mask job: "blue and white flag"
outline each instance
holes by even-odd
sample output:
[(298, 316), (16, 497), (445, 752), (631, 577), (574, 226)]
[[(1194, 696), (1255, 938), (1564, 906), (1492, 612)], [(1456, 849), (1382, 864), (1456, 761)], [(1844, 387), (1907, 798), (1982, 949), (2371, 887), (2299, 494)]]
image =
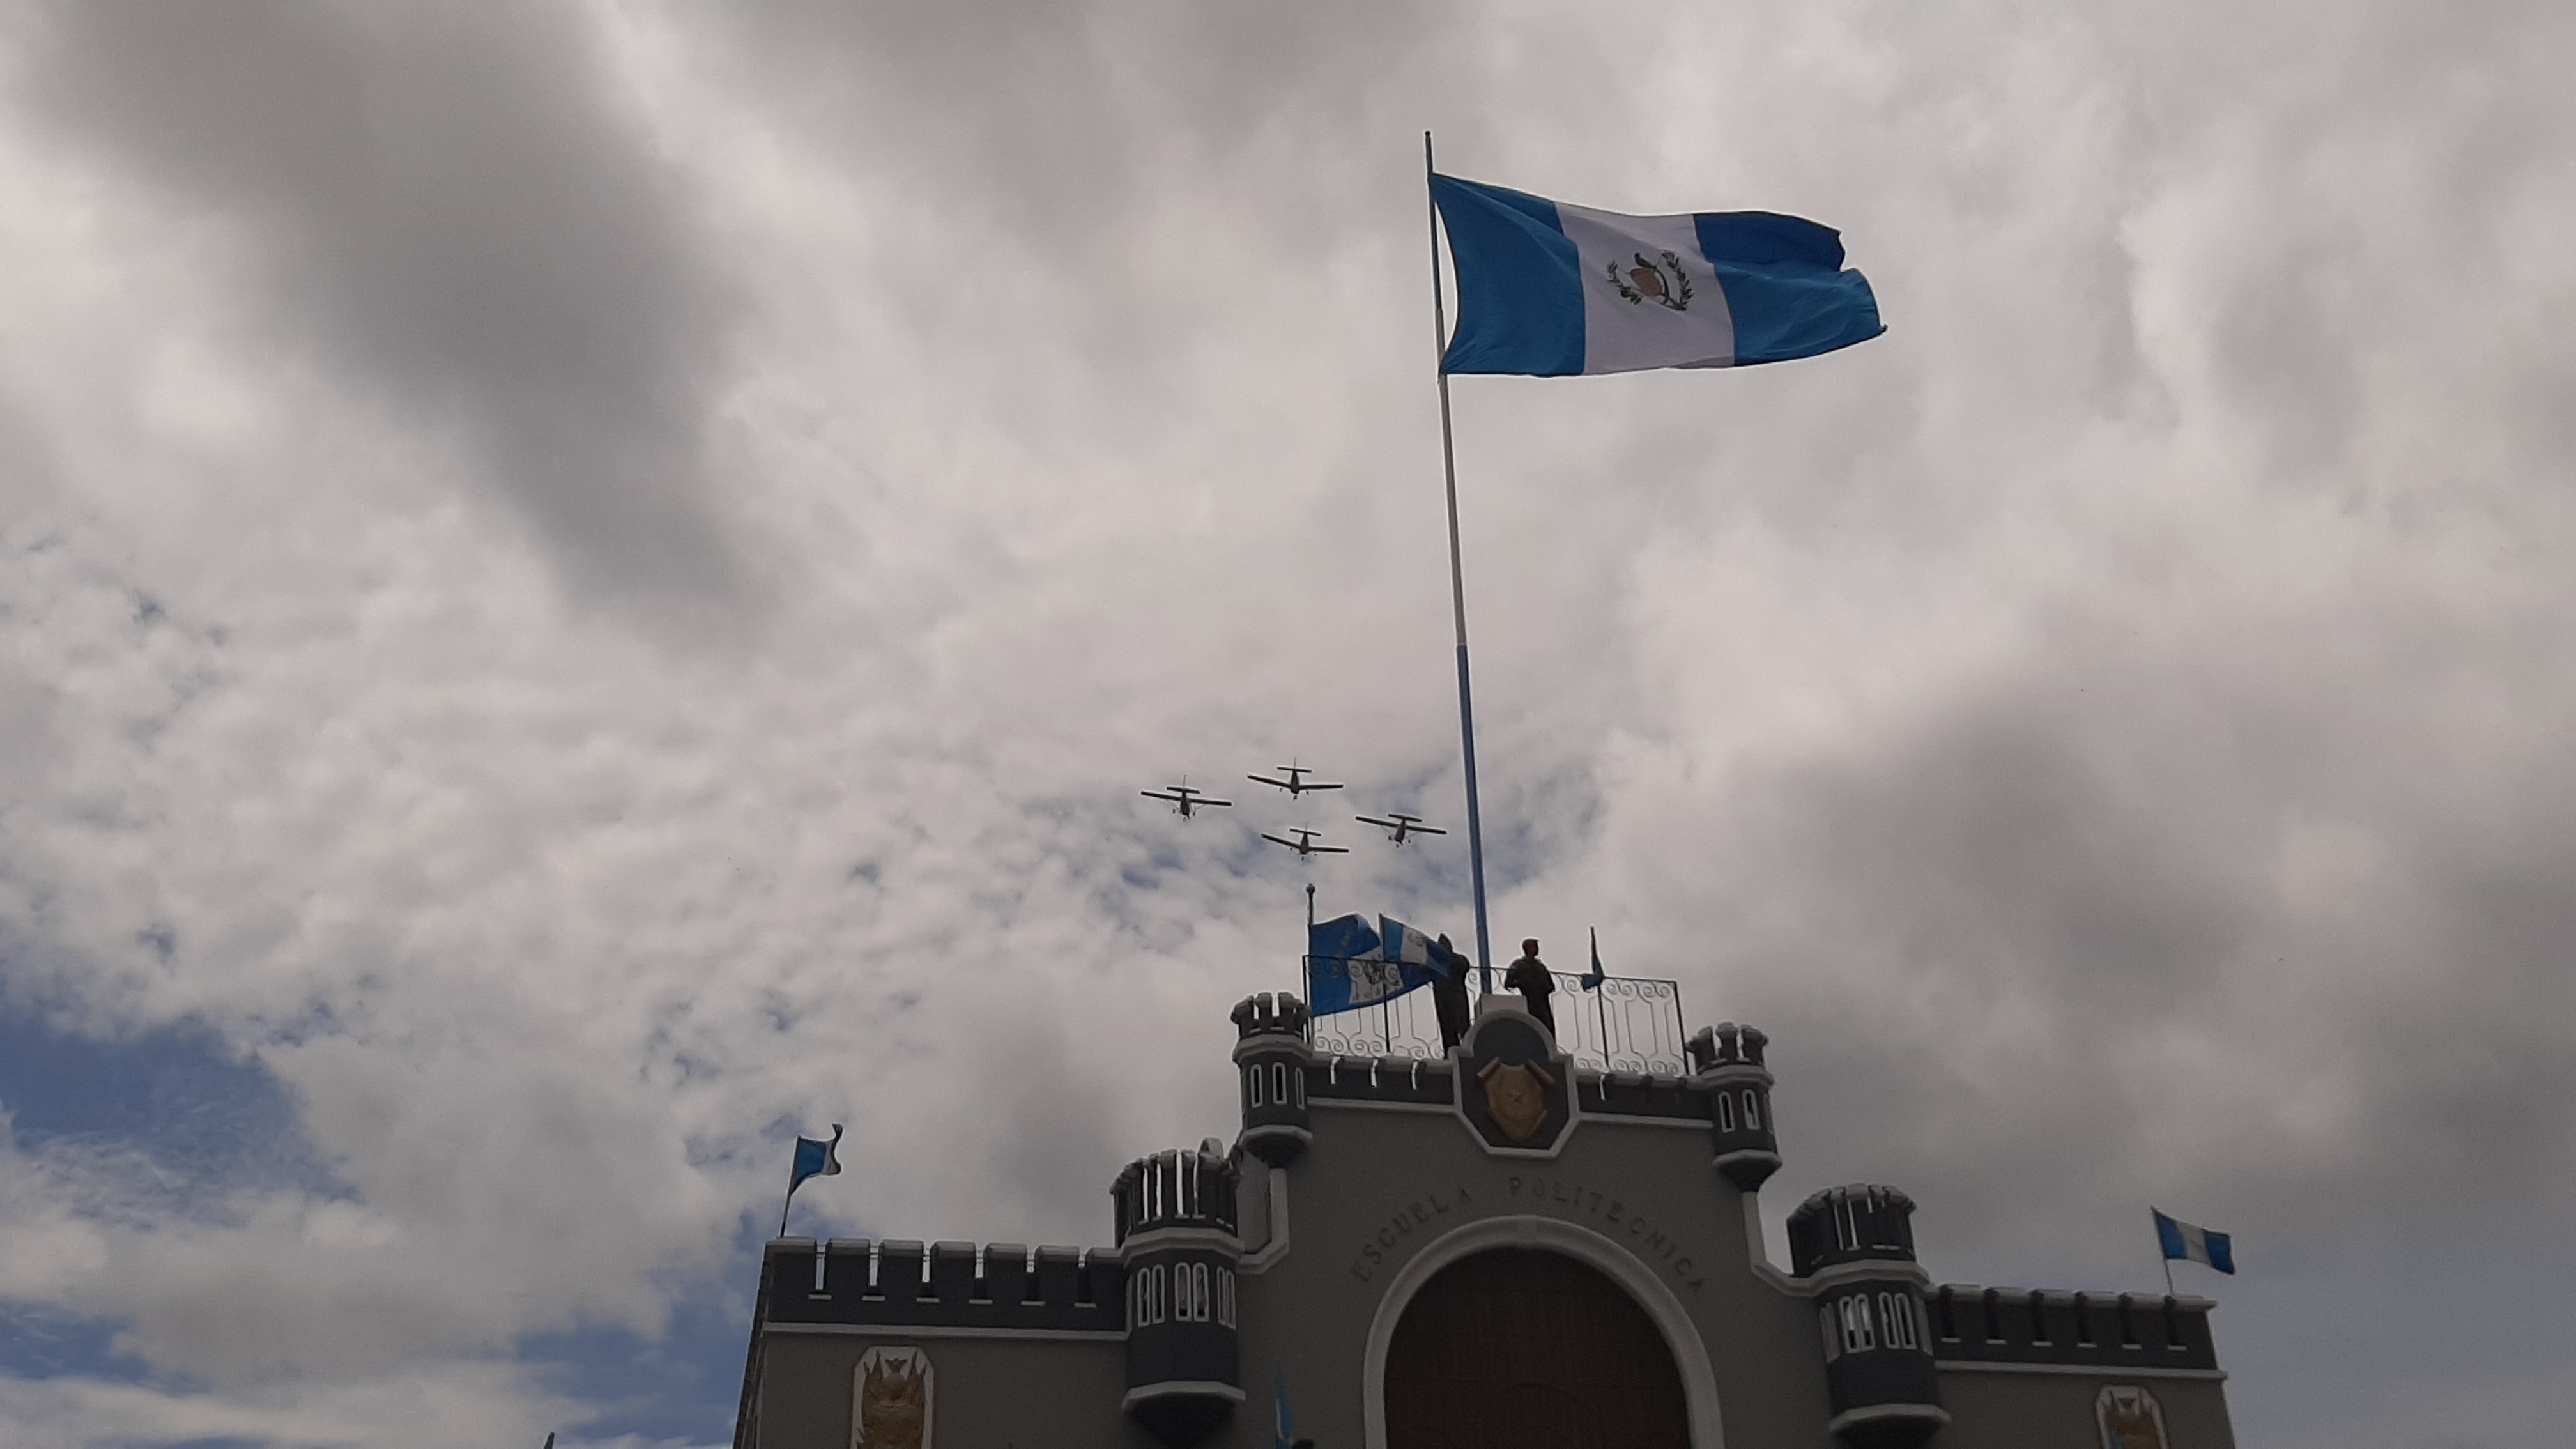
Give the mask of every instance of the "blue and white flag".
[(2200, 1262), (2222, 1273), (2233, 1274), (2232, 1242), (2229, 1234), (2209, 1230), (2178, 1220), (2151, 1208), (2164, 1259)]
[(1292, 1449), (1295, 1443), (1292, 1418), (1282, 1370), (1278, 1374), (1275, 1381), (1274, 1437), (1275, 1449)]
[(1597, 991), (1607, 978), (1598, 952), (1597, 927), (1590, 930), (1590, 969), (1578, 982), (1584, 991)]
[(1319, 1016), (1384, 1002), (1426, 984), (1446, 971), (1435, 971), (1427, 953), (1434, 945), (1400, 923), (1384, 922), (1396, 934), (1395, 951), (1416, 953), (1412, 959), (1390, 959), (1385, 939), (1366, 917), (1354, 914), (1310, 926), (1308, 986), (1311, 1011)]
[(1843, 269), (1844, 253), (1837, 231), (1810, 221), (1765, 211), (1633, 216), (1565, 204), (1491, 185), (1434, 174), (1432, 192), (1448, 232), (1458, 283), (1460, 318), (1441, 365), (1444, 372), (1562, 376), (1654, 369), (1741, 366), (1818, 355), (1883, 333), (1871, 286), (1860, 272)]
[(838, 1175), (843, 1169), (837, 1158), (837, 1145), (843, 1134), (842, 1124), (834, 1124), (831, 1137), (827, 1142), (797, 1137), (789, 1190), (790, 1198), (803, 1181), (818, 1175)]
[(1459, 959), (1444, 938), (1435, 937), (1382, 915), (1379, 919), (1381, 939), (1381, 955), (1386, 961), (1427, 968), (1433, 977), (1445, 979), (1459, 966)]

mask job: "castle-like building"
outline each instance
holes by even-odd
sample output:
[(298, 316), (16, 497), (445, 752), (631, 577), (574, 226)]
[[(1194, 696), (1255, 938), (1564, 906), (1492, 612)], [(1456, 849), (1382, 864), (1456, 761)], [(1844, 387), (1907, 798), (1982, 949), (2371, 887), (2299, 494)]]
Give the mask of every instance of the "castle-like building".
[(1483, 997), (1464, 1040), (1438, 1056), (1339, 1055), (1295, 996), (1260, 994), (1234, 1008), (1240, 1132), (1128, 1163), (1112, 1184), (1114, 1247), (1090, 1248), (777, 1238), (764, 1254), (735, 1449), (1273, 1449), (1942, 1449), (2233, 1449), (2204, 1298), (1935, 1285), (1916, 1257), (1909, 1198), (1892, 1187), (1857, 1184), (1813, 1193), (1788, 1217), (1789, 1267), (1768, 1261), (1756, 1195), (1781, 1162), (1763, 1032), (1727, 1023), (1697, 1031), (1669, 1073), (1588, 1066), (1510, 994)]

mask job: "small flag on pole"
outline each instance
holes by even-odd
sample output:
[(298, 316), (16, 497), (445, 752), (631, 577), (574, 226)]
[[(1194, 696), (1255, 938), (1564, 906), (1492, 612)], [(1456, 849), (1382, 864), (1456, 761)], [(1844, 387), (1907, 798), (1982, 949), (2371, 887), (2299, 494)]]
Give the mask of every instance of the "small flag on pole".
[(1295, 1443), (1292, 1418), (1284, 1382), (1284, 1370), (1275, 1378), (1274, 1439), (1275, 1449), (1292, 1449)]
[(2233, 1274), (2232, 1242), (2230, 1234), (2208, 1230), (2176, 1219), (2151, 1208), (2164, 1259), (2198, 1262), (2226, 1274)]
[(780, 1236), (785, 1235), (794, 1194), (804, 1181), (819, 1175), (836, 1175), (843, 1171), (837, 1157), (837, 1146), (843, 1135), (842, 1124), (833, 1124), (832, 1135), (827, 1141), (797, 1137), (791, 1172), (791, 1177), (782, 1209)]
[(1598, 954), (1597, 928), (1591, 928), (1590, 935), (1590, 969), (1578, 982), (1585, 991), (1597, 991), (1607, 977)]
[(1575, 206), (1499, 187), (1436, 174), (1431, 179), (1434, 200), (1448, 233), (1459, 289), (1459, 322), (1441, 363), (1444, 374), (1588, 375), (1651, 369), (1743, 366), (1818, 355), (1876, 337), (1884, 331), (1871, 288), (1862, 273), (1845, 269), (1839, 232), (1802, 218), (1761, 211), (1635, 216)]

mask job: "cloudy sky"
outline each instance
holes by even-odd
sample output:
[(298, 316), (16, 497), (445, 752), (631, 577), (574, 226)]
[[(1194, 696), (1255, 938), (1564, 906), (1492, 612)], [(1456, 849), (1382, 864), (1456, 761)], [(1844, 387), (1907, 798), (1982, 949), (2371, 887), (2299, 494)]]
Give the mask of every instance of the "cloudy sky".
[[(1681, 982), (1689, 1016), (1771, 1030), (1788, 1163), (1769, 1198), (1860, 1178), (1904, 1185), (1941, 1278), (2073, 1288), (2157, 1287), (2148, 1203), (2236, 1232), (2243, 1274), (2209, 1288), (2246, 1444), (2505, 1447), (2563, 1435), (2567, 1305), (2576, 1301), (2576, 569), (2576, 249), (2576, 10), (2541, 3), (1448, 5), (340, 5), (11, 5), (0, 62), (0, 1439), (14, 1445), (711, 1446), (728, 1436), (754, 1261), (796, 1131), (848, 1122), (850, 1174), (807, 1190), (801, 1231), (1098, 1243), (1121, 1160), (1230, 1129), (1227, 1005), (1294, 980), (1304, 873), (1247, 825), (1349, 827), (1342, 804), (1183, 825), (1134, 791), (1302, 759), (1352, 783), (1348, 802), (1460, 821), (1419, 135), (1458, 173), (1620, 211), (1777, 208), (1840, 226), (1892, 329), (1843, 355), (1739, 373), (1460, 382), (1457, 423), (1497, 932)], [(1323, 866), (1321, 903), (1468, 930), (1457, 836)]]

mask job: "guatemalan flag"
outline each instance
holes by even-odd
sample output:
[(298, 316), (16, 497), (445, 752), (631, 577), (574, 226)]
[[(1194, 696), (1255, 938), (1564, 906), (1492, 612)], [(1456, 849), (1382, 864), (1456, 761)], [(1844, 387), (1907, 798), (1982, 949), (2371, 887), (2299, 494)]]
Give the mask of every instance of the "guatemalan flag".
[(1432, 192), (1449, 235), (1459, 290), (1459, 321), (1442, 362), (1443, 372), (1559, 376), (1654, 369), (1741, 366), (1816, 355), (1864, 341), (1884, 332), (1870, 285), (1861, 273), (1846, 269), (1838, 232), (1808, 220), (1763, 211), (1633, 216), (1559, 203), (1505, 188), (1434, 174)]
[(2229, 1234), (2209, 1230), (2178, 1220), (2151, 1208), (2164, 1259), (2195, 1261), (2211, 1267), (2222, 1273), (2233, 1274), (2232, 1241)]
[(1311, 925), (1308, 956), (1309, 998), (1312, 1011), (1318, 1016), (1377, 1004), (1405, 994), (1449, 973), (1453, 956), (1417, 930), (1383, 917), (1373, 925), (1366, 916), (1354, 914)]

